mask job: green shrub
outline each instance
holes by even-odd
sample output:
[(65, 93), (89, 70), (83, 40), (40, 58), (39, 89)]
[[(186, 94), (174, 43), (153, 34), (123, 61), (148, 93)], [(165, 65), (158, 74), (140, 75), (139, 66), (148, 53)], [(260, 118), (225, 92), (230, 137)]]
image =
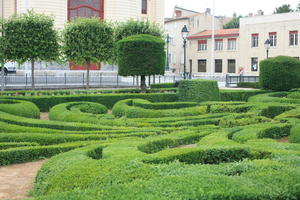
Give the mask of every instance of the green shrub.
[(220, 95), (221, 101), (248, 101), (248, 99), (252, 96), (254, 96), (260, 94), (268, 93), (270, 91), (260, 90), (220, 90)]
[(297, 60), (291, 57), (285, 56), (280, 56), (276, 57), (261, 61), (260, 66), (260, 83), (263, 88), (272, 90), (277, 91), (288, 91), (294, 88), (299, 88), (300, 86), (300, 61)]
[(141, 87), (145, 88), (146, 84), (145, 81), (145, 76), (152, 75), (157, 75), (155, 74), (163, 75), (165, 70), (165, 46), (164, 48), (165, 42), (161, 38), (149, 35), (145, 35), (141, 34), (143, 35), (138, 35), (130, 36), (117, 42), (117, 57), (119, 69), (118, 71), (120, 75), (127, 76), (141, 76)]
[(26, 147), (22, 147), (3, 150), (0, 150), (0, 166), (5, 165), (20, 163), (28, 161), (32, 161), (51, 157), (51, 156), (77, 148), (84, 146), (84, 143), (79, 142), (79, 143), (60, 144), (60, 145), (47, 146), (39, 147), (41, 146)]
[(287, 111), (294, 109), (296, 107), (290, 106), (280, 105), (282, 106), (269, 106), (266, 108), (262, 110), (261, 109), (260, 115), (270, 118), (274, 118), (279, 115)]
[(20, 116), (31, 118), (40, 118), (40, 112), (36, 105), (33, 104), (33, 103), (26, 101), (16, 100), (4, 99), (0, 99), (0, 111), (8, 113), (15, 115)]
[(160, 84), (151, 84), (151, 89), (162, 88), (175, 88), (179, 86), (175, 83), (162, 83)]
[(1, 140), (2, 142), (0, 144), (0, 150), (2, 150), (11, 148), (22, 147), (31, 146), (35, 146), (39, 145), (37, 143), (29, 142), (11, 142), (7, 143), (9, 142), (4, 143), (3, 140)]
[(178, 95), (179, 97), (179, 101), (201, 102), (204, 101), (216, 101), (220, 100), (220, 95), (218, 86), (216, 81), (204, 80), (199, 79), (195, 80), (184, 80), (180, 81), (179, 87), (179, 91)]
[(266, 138), (279, 139), (284, 137), (288, 137), (290, 134), (291, 129), (291, 125), (289, 125), (283, 124), (285, 125), (281, 125), (274, 127), (268, 128), (264, 130), (259, 132), (257, 135), (258, 138)]
[(259, 82), (241, 82), (237, 84), (237, 87), (242, 88), (251, 88), (260, 89), (261, 87)]
[(250, 102), (263, 103), (272, 103), (276, 102), (280, 103), (295, 104), (300, 104), (300, 100), (299, 99), (287, 98), (287, 97), (289, 93), (287, 92), (276, 92), (272, 93), (261, 94), (254, 96), (250, 97), (248, 101)]
[(99, 103), (104, 105), (105, 106), (110, 109), (114, 106), (114, 104), (121, 100), (128, 99), (137, 98), (144, 99), (148, 100), (152, 102), (170, 102), (177, 101), (178, 99), (177, 94), (171, 94), (173, 93), (166, 94), (168, 93), (164, 94), (156, 93), (158, 94), (97, 94), (77, 95), (73, 95), (51, 96), (38, 96), (10, 97), (6, 97), (10, 99), (15, 99), (26, 100), (32, 102), (37, 105), (41, 112), (47, 112), (51, 109), (50, 108), (61, 103), (74, 102), (82, 101)]
[[(112, 110), (112, 112), (114, 116), (119, 117), (125, 116), (128, 118), (153, 118), (168, 117), (193, 116), (200, 115), (206, 113), (206, 107), (204, 106), (199, 106), (176, 109), (147, 109), (139, 107), (135, 104), (136, 99), (126, 99), (128, 100), (123, 100), (116, 103)], [(167, 105), (172, 107), (172, 104)], [(141, 102), (139, 99), (136, 101)], [(156, 107), (160, 108), (160, 105)], [(179, 104), (181, 108), (182, 105)]]
[(297, 124), (299, 125), (295, 125), (291, 130), (291, 133), (289, 139), (290, 142), (295, 143), (300, 143), (300, 124)]

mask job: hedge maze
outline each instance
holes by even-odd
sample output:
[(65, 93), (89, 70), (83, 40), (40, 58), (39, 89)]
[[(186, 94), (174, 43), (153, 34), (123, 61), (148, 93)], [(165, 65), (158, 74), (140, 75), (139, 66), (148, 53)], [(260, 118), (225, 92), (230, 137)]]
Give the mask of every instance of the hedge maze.
[[(293, 200), (300, 199), (300, 91), (296, 90), (290, 92), (246, 91), (220, 91), (210, 82), (203, 87), (196, 86), (199, 91), (215, 87), (206, 98), (213, 101), (206, 101), (196, 94), (195, 101), (183, 101), (183, 93), (163, 92), (159, 93), (73, 94), (31, 96), (21, 95), (2, 95), (0, 102), (0, 165), (6, 165), (50, 158), (38, 173), (32, 193), (34, 198), (44, 200), (99, 199), (186, 199), (221, 200), (225, 199), (244, 200)], [(40, 111), (49, 113), (50, 120), (39, 120)], [(184, 85), (184, 93), (188, 92), (190, 85)]]

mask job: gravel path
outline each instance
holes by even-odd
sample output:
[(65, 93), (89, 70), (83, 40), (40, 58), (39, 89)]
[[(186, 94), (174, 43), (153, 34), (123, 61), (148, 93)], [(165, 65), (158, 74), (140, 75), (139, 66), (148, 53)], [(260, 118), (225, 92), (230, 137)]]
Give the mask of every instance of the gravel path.
[(42, 165), (45, 161), (38, 161), (36, 162), (26, 163), (0, 167), (0, 199), (11, 199), (11, 200), (28, 198), (28, 193), (32, 188), (36, 174), (41, 167)]

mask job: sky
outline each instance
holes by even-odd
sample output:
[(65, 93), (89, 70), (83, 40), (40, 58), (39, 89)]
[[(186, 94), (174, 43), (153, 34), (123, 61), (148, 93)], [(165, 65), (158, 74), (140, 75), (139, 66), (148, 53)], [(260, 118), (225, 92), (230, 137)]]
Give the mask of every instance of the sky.
[[(278, 7), (284, 4), (291, 4), (293, 8), (296, 8), (300, 0), (215, 0), (216, 7), (215, 8), (216, 15), (222, 15), (231, 16), (235, 13), (245, 16), (251, 13), (255, 14), (260, 9), (264, 11), (265, 15), (272, 14), (276, 7)], [(212, 0), (165, 0), (165, 17), (171, 17), (175, 5), (188, 9), (195, 10), (195, 11), (204, 12), (206, 8), (212, 7)]]

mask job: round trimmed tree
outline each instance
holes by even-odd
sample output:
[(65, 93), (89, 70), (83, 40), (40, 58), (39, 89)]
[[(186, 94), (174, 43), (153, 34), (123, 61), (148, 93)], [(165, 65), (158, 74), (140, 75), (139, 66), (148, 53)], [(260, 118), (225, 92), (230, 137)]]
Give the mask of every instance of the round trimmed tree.
[(20, 62), (21, 63), (27, 62), (31, 62), (32, 85), (32, 89), (35, 89), (34, 72), (35, 62), (39, 62), (44, 61), (48, 62), (58, 60), (59, 54), (59, 49), (58, 36), (57, 32), (54, 28), (54, 19), (48, 16), (42, 14), (38, 14), (33, 12), (29, 12), (27, 13), (12, 17), (5, 22), (3, 27), (5, 43), (4, 53), (7, 60)]
[(98, 63), (105, 62), (109, 61), (113, 53), (114, 41), (114, 32), (112, 26), (108, 23), (99, 20), (99, 18), (77, 18), (76, 20), (72, 21), (67, 24), (63, 33), (63, 50), (67, 60), (75, 64), (85, 65), (87, 70), (87, 78), (86, 87), (89, 88), (90, 79), (89, 78), (90, 71), (90, 67), (92, 63)]
[(161, 38), (150, 35), (140, 34), (142, 35), (136, 35), (125, 38), (121, 40), (117, 43), (117, 57), (119, 69), (119, 74), (125, 76), (141, 76), (141, 87), (143, 90), (146, 86), (145, 80), (146, 76), (153, 75), (164, 75), (165, 69), (165, 47), (164, 49), (165, 42)]
[(279, 56), (277, 57), (271, 58), (260, 62), (260, 84), (263, 88), (276, 91), (288, 91), (291, 89), (296, 88), (300, 88), (300, 61), (292, 57), (284, 56)]

